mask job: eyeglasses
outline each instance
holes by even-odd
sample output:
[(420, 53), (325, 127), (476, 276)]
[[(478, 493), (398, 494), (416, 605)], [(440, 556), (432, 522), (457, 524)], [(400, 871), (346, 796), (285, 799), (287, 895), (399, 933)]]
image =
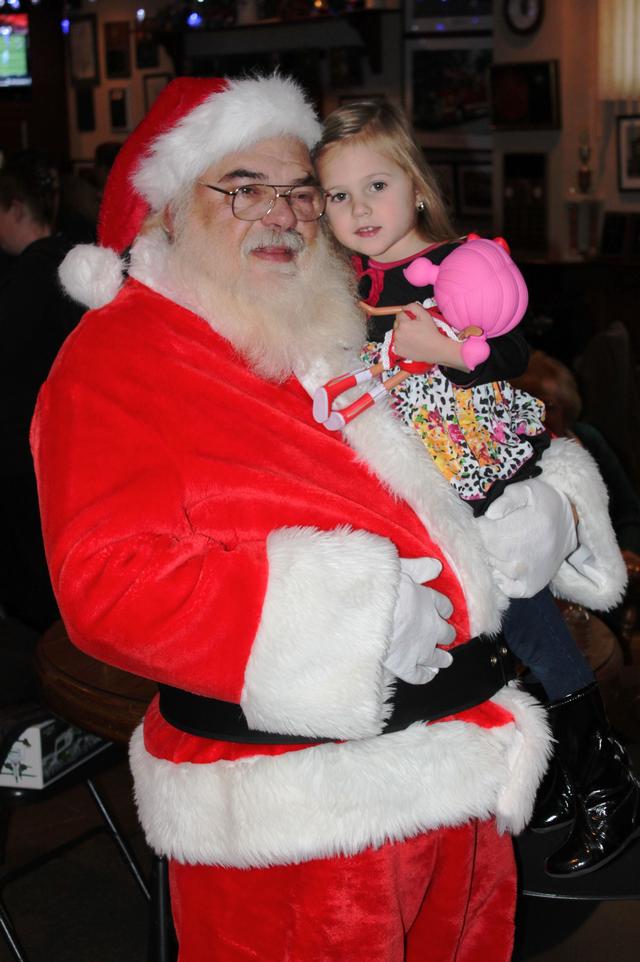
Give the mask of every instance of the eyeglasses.
[(224, 194), (232, 198), (232, 213), (236, 218), (247, 221), (258, 221), (271, 212), (278, 198), (282, 197), (286, 200), (297, 219), (301, 221), (315, 221), (323, 215), (326, 205), (326, 194), (320, 187), (312, 185), (300, 186), (289, 186), (261, 184), (249, 184), (240, 186), (232, 190), (228, 190), (212, 185), (200, 182), (201, 186)]

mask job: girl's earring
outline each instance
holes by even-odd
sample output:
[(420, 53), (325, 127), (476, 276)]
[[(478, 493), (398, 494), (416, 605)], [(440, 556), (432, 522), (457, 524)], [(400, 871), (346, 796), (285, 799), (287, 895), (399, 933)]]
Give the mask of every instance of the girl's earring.
[(425, 203), (423, 200), (419, 200), (416, 206), (416, 210), (420, 213), (424, 212), (425, 208)]

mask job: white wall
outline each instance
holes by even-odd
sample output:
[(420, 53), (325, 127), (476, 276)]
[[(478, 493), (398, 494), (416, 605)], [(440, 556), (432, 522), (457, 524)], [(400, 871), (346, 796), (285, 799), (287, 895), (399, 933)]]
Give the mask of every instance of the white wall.
[[(97, 19), (97, 40), (100, 84), (94, 88), (94, 103), (96, 126), (95, 131), (82, 133), (77, 130), (76, 119), (75, 88), (67, 81), (70, 153), (72, 161), (92, 163), (96, 146), (104, 141), (124, 141), (127, 131), (113, 132), (110, 125), (109, 106), (109, 90), (125, 88), (127, 92), (129, 113), (129, 130), (133, 130), (144, 114), (144, 76), (159, 73), (173, 73), (173, 65), (163, 48), (159, 48), (158, 67), (140, 70), (136, 67), (136, 52), (135, 39), (136, 27), (135, 12), (138, 7), (145, 7), (148, 13), (159, 0), (152, 0), (148, 3), (144, 0), (101, 0), (94, 2), (83, 1), (82, 9), (74, 12), (82, 14), (94, 14)], [(103, 23), (112, 21), (128, 21), (131, 30), (130, 41), (131, 77), (127, 79), (110, 79), (106, 75), (105, 49)]]
[(562, 129), (558, 131), (494, 132), (495, 189), (494, 214), (499, 229), (501, 218), (502, 185), (501, 178), (502, 155), (514, 151), (546, 152), (548, 162), (550, 260), (577, 260), (582, 258), (569, 244), (569, 204), (578, 203), (582, 209), (579, 216), (587, 218), (588, 210), (577, 188), (577, 174), (579, 166), (578, 146), (581, 135), (587, 132), (591, 148), (592, 185), (587, 196), (594, 204), (599, 218), (595, 236), (599, 236), (602, 215), (605, 210), (640, 211), (640, 193), (620, 193), (617, 186), (616, 115), (638, 112), (638, 103), (602, 103), (597, 98), (597, 0), (554, 0), (545, 4), (546, 14), (541, 28), (530, 37), (519, 37), (510, 32), (499, 15), (495, 17), (494, 62), (560, 59), (560, 69)]

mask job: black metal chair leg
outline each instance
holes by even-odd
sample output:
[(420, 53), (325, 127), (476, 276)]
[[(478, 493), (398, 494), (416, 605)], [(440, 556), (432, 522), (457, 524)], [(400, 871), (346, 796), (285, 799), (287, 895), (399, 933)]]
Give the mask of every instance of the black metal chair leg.
[(4, 863), (8, 833), (8, 828), (10, 816), (10, 807), (6, 805), (0, 799), (0, 864)]
[(148, 954), (148, 962), (173, 962), (176, 956), (175, 949), (175, 940), (170, 908), (168, 873), (168, 864), (166, 858), (157, 855), (153, 857), (151, 885), (152, 889)]
[(149, 888), (131, 851), (125, 841), (95, 784), (92, 779), (86, 778), (86, 784), (114, 841), (117, 845), (125, 862), (128, 866), (146, 899), (151, 901), (151, 895)]
[(14, 928), (2, 902), (0, 900), (0, 929), (4, 935), (12, 955), (16, 962), (27, 962), (27, 958), (20, 944), (17, 939)]

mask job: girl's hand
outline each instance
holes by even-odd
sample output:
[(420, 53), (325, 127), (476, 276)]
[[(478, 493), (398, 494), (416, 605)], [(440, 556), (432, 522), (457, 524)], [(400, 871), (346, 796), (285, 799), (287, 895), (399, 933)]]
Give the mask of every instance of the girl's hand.
[(442, 365), (466, 372), (470, 370), (463, 362), (461, 352), (461, 344), (441, 333), (429, 312), (418, 303), (413, 303), (403, 308), (395, 317), (393, 348), (399, 356), (413, 360)]

